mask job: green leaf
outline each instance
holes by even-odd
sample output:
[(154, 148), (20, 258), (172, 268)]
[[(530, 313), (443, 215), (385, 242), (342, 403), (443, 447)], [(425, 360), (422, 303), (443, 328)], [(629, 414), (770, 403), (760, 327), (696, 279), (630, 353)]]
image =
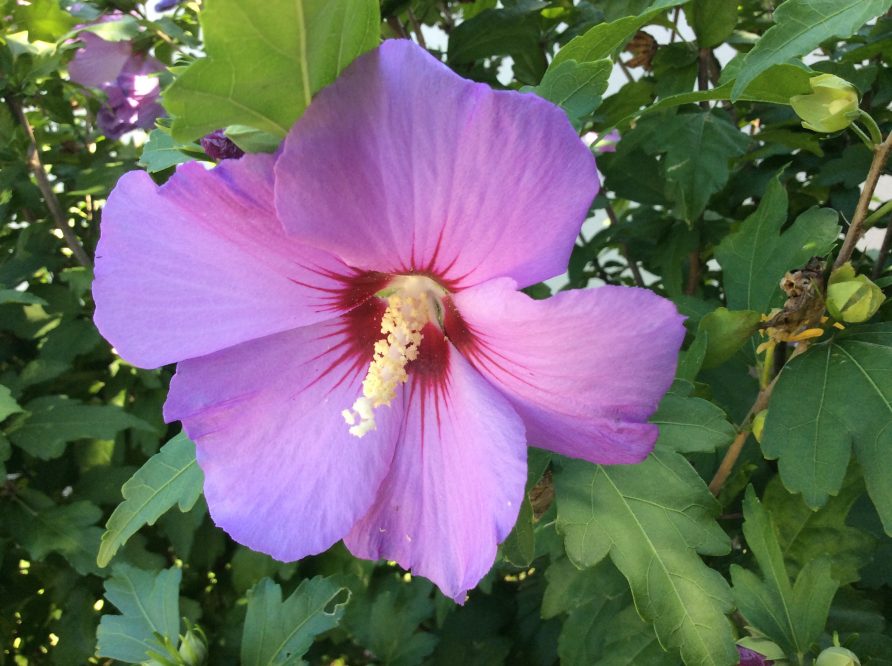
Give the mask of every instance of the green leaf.
[(849, 474), (838, 495), (832, 496), (820, 510), (816, 511), (807, 506), (801, 497), (792, 495), (785, 490), (779, 478), (775, 477), (767, 486), (763, 499), (764, 506), (771, 516), (776, 527), (779, 543), (788, 571), (794, 576), (809, 562), (823, 555), (831, 557), (832, 577), (843, 585), (859, 580), (859, 569), (868, 562), (873, 554), (874, 539), (864, 531), (846, 525), (846, 519), (852, 507), (863, 492), (863, 482), (858, 474)]
[(829, 252), (839, 235), (838, 215), (834, 210), (813, 208), (805, 212), (781, 235), (781, 230), (787, 218), (787, 195), (778, 175), (771, 180), (757, 209), (744, 221), (739, 230), (727, 236), (715, 250), (716, 258), (722, 266), (728, 306), (731, 310), (750, 310), (761, 313), (781, 304), (783, 298), (779, 283), (785, 272), (802, 267), (812, 256), (820, 256)]
[(267, 0), (260, 12), (238, 0), (207, 0), (201, 14), (207, 56), (186, 68), (164, 94), (164, 104), (173, 117), (172, 136), (177, 141), (188, 142), (215, 130), (235, 124), (248, 126), (283, 137), (308, 106), (314, 94), (331, 82), (357, 56), (378, 44), (380, 18), (378, 1), (371, 0)]
[(774, 389), (763, 435), (762, 447), (765, 457), (779, 459), (779, 471), (784, 484), (792, 492), (801, 493), (806, 503), (814, 509), (823, 506), (830, 496), (839, 493), (853, 448), (864, 475), (869, 495), (876, 506), (887, 534), (892, 534), (892, 323), (884, 322), (850, 329), (814, 346), (785, 366)]
[(558, 51), (550, 67), (557, 67), (560, 63), (571, 60), (581, 63), (590, 62), (613, 57), (625, 46), (640, 28), (651, 22), (668, 8), (683, 4), (683, 0), (669, 0), (655, 3), (652, 9), (641, 15), (622, 18), (611, 22), (599, 23), (584, 33), (574, 38)]
[(708, 334), (699, 331), (698, 334), (687, 350), (681, 352), (677, 373), (677, 378), (691, 382), (695, 380), (701, 369), (708, 347)]
[(97, 560), (100, 567), (106, 567), (120, 547), (144, 525), (152, 525), (159, 517), (176, 504), (182, 512), (190, 511), (202, 492), (203, 475), (195, 460), (195, 446), (184, 433), (180, 433), (166, 444), (139, 469), (122, 487), (123, 501), (114, 511), (108, 521), (102, 539)]
[(408, 583), (394, 576), (384, 581), (385, 585), (356, 598), (351, 603), (345, 623), (357, 642), (373, 654), (378, 662), (394, 666), (418, 666), (432, 653), (438, 642), (438, 636), (419, 628), (421, 624), (433, 617), (435, 609), (431, 594), (432, 585), (422, 579), (413, 579)]
[[(161, 129), (155, 129), (150, 132), (148, 141), (143, 147), (138, 164), (143, 167), (150, 173), (155, 173), (179, 164), (198, 159), (207, 159), (199, 145), (192, 143), (184, 145), (174, 140), (172, 136), (166, 131)], [(192, 151), (186, 153), (184, 149)]]
[(790, 658), (797, 658), (800, 664), (803, 656), (823, 630), (838, 583), (830, 577), (831, 566), (829, 558), (823, 557), (809, 562), (799, 573), (795, 585), (791, 585), (771, 517), (758, 500), (750, 485), (747, 489), (743, 507), (745, 520), (743, 529), (747, 544), (756, 559), (764, 579), (737, 565), (731, 565), (734, 597), (739, 610), (750, 625), (782, 647)]
[(887, 11), (892, 5), (892, 0), (787, 0), (778, 6), (773, 15), (774, 25), (769, 28), (744, 59), (733, 88), (732, 100), (736, 101), (754, 78), (769, 67), (806, 54), (818, 47), (821, 43), (835, 37), (844, 38), (853, 34), (869, 20)]
[(22, 412), (23, 410), (12, 396), (11, 391), (6, 386), (0, 385), (0, 423), (13, 414)]
[(668, 194), (675, 203), (675, 215), (691, 223), (697, 219), (705, 209), (710, 198), (724, 186), (730, 175), (730, 161), (744, 153), (750, 140), (722, 114), (715, 112), (680, 113), (660, 121), (662, 141), (651, 148), (658, 152), (666, 152), (661, 166), (667, 182)]
[(281, 144), (281, 137), (245, 126), (241, 125), (232, 125), (226, 128), (225, 133), (226, 137), (233, 141), (239, 148), (248, 153), (254, 153), (261, 152), (272, 153), (276, 151)]
[(736, 27), (738, 16), (738, 0), (693, 0), (686, 12), (687, 19), (696, 36), (699, 47), (704, 48), (711, 48), (717, 46), (730, 37)]
[(0, 305), (4, 304), (13, 303), (28, 305), (38, 305), (47, 306), (46, 301), (28, 292), (11, 289), (0, 289)]
[(723, 410), (709, 401), (671, 392), (665, 395), (656, 412), (649, 421), (659, 426), (660, 432), (656, 447), (660, 449), (670, 450), (682, 453), (701, 452), (710, 452), (727, 446), (735, 437), (736, 429), (728, 420)]
[(113, 568), (113, 576), (105, 582), (105, 597), (120, 611), (120, 615), (103, 615), (97, 633), (97, 655), (130, 663), (140, 663), (148, 660), (148, 653), (160, 651), (162, 646), (156, 635), (170, 640), (175, 646), (178, 642), (180, 621), (179, 590), (182, 573), (180, 569), (175, 567), (157, 572), (148, 572), (119, 562)]
[[(814, 74), (806, 67), (787, 64), (781, 64), (772, 67), (758, 76), (747, 88), (740, 100), (789, 105), (789, 99), (795, 95), (808, 93), (811, 89), (809, 85), (809, 78)], [(707, 90), (681, 93), (669, 96), (626, 115), (614, 123), (617, 127), (626, 127), (636, 118), (640, 118), (672, 108), (687, 104), (691, 104), (707, 101), (729, 100), (733, 84), (732, 80)]]
[(563, 108), (571, 119), (581, 118), (593, 112), (601, 103), (603, 93), (606, 91), (613, 64), (608, 58), (592, 62), (578, 63), (572, 60), (563, 61), (556, 66), (548, 68), (540, 84), (532, 90), (537, 94)]
[(545, 4), (535, 2), (528, 6), (509, 7), (502, 9), (489, 9), (458, 25), (449, 35), (448, 62), (452, 65), (464, 65), (471, 64), (480, 59), (495, 56), (510, 56), (514, 61), (514, 76), (525, 83), (534, 84), (541, 78), (548, 64), (541, 43), (541, 21), (538, 10)]
[(658, 449), (640, 465), (596, 466), (580, 461), (566, 461), (555, 478), (558, 507), (557, 528), (564, 536), (567, 555), (578, 566), (592, 566), (608, 555), (629, 582), (636, 606), (643, 617), (653, 623), (663, 646), (679, 648), (686, 664), (736, 664), (737, 655), (729, 622), (725, 616), (732, 609), (728, 585), (718, 572), (707, 567), (696, 554), (722, 555), (730, 550), (728, 535), (713, 521), (720, 508), (700, 477), (680, 454)]
[(22, 495), (18, 503), (10, 504), (8, 509), (4, 509), (4, 520), (10, 533), (34, 560), (42, 561), (51, 553), (59, 553), (82, 575), (100, 573), (94, 562), (101, 530), (96, 524), (102, 517), (102, 511), (91, 502), (78, 501), (65, 505), (56, 505), (50, 499), (35, 491), (31, 491)]
[(29, 4), (18, 4), (15, 9), (15, 17), (16, 21), (27, 26), (29, 41), (37, 41), (54, 42), (63, 36), (75, 25), (76, 21), (72, 15), (60, 8), (58, 0), (31, 0)]
[(283, 602), (281, 588), (269, 579), (263, 579), (250, 591), (242, 639), (240, 663), (246, 666), (282, 666), (302, 663), (300, 658), (306, 653), (316, 636), (337, 626), (350, 598), (349, 589), (339, 586), (332, 578), (317, 577), (303, 580), (296, 590)]
[(707, 335), (708, 345), (702, 368), (708, 369), (720, 365), (732, 357), (756, 332), (760, 319), (760, 313), (751, 310), (733, 311), (721, 307), (702, 318), (698, 327), (698, 336), (705, 331)]
[(62, 396), (45, 396), (31, 401), (24, 406), (29, 415), (18, 417), (8, 432), (12, 442), (32, 455), (45, 460), (56, 458), (64, 452), (66, 443), (82, 439), (111, 439), (118, 433), (129, 428), (153, 432), (153, 426), (113, 405), (86, 405)]
[(561, 665), (598, 666), (612, 665), (639, 666), (676, 666), (679, 657), (663, 650), (651, 625), (643, 621), (632, 604), (628, 585), (614, 565), (605, 559), (590, 569), (578, 569), (567, 558), (561, 558), (550, 565), (546, 572), (548, 582), (542, 604), (542, 618), (550, 618), (566, 612), (558, 642), (558, 654)]
[(105, 21), (82, 27), (65, 36), (67, 38), (77, 38), (77, 33), (84, 32), (90, 32), (102, 38), (103, 40), (112, 42), (130, 40), (138, 35), (140, 31), (140, 23), (132, 16), (125, 14), (118, 19), (113, 21)]

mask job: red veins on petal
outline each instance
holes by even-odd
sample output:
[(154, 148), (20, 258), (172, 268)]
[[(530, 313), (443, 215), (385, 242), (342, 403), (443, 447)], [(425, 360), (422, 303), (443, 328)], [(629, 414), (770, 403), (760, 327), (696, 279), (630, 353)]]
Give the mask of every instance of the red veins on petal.
[(438, 430), (441, 422), (441, 408), (448, 407), (450, 370), (449, 365), (451, 349), (448, 340), (434, 323), (428, 323), (422, 330), (422, 340), (417, 358), (407, 366), (407, 371), (413, 379), (409, 398), (410, 404), (417, 399), (421, 414), (422, 446), (425, 429), (425, 419), (427, 415), (428, 399), (434, 402), (434, 412), (437, 422)]
[(348, 275), (344, 275), (321, 269), (314, 269), (322, 276), (339, 283), (336, 287), (316, 285), (293, 278), (288, 278), (296, 284), (319, 291), (319, 309), (323, 311), (344, 312), (360, 305), (385, 288), (394, 277), (390, 274), (373, 271), (354, 271)]
[(327, 365), (320, 373), (314, 383), (333, 372), (337, 371), (341, 373), (333, 389), (347, 381), (360, 380), (364, 376), (373, 357), (374, 343), (381, 338), (381, 320), (386, 309), (386, 303), (381, 299), (367, 297), (364, 302), (350, 310), (333, 322), (330, 331), (321, 337), (330, 340), (331, 346), (314, 360), (324, 360)]

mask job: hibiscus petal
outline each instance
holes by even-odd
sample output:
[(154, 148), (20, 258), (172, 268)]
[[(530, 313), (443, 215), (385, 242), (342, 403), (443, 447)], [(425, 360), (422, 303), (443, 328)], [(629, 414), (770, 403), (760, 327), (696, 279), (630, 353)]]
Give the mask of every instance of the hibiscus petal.
[(529, 443), (573, 457), (606, 464), (639, 462), (650, 452), (658, 434), (657, 426), (646, 423), (674, 378), (678, 352), (684, 337), (683, 320), (672, 303), (645, 289), (606, 286), (594, 289), (563, 292), (546, 300), (537, 301), (516, 290), (510, 280), (497, 280), (456, 294), (446, 322), (447, 334), (474, 366), (507, 396), (525, 422)]
[[(522, 423), (510, 405), (441, 337), (433, 369), (425, 372), (423, 357), (412, 369), (406, 395), (406, 421), (390, 471), (371, 510), (348, 535), (344, 543), (359, 558), (396, 560), (402, 567), (434, 581), (444, 593), (460, 603), (492, 566), (498, 543), (505, 539), (514, 525), (523, 495), (526, 476), (526, 448)], [(431, 337), (422, 342), (422, 358)]]
[(509, 276), (525, 286), (565, 271), (574, 240), (599, 185), (593, 157), (559, 108), (533, 95), (497, 90), (462, 79), (418, 46), (404, 40), (392, 40), (354, 62), (336, 82), (321, 92), (286, 138), (283, 155), (277, 163), (276, 206), (285, 227), (299, 238), (338, 255), (353, 266), (394, 273), (427, 272), (453, 286), (472, 285), (497, 276)]
[(181, 420), (188, 435), (196, 442), (198, 461), (205, 474), (204, 491), (213, 520), (240, 543), (286, 562), (323, 551), (341, 538), (370, 507), (391, 460), (403, 412), (399, 395), (391, 406), (376, 409), (377, 429), (360, 438), (350, 435), (341, 413), (359, 396), (383, 310), (376, 298), (338, 319), (256, 340), (208, 356), (179, 363), (165, 408), (166, 420)]
[(99, 88), (116, 80), (124, 67), (133, 56), (131, 43), (127, 41), (107, 41), (93, 33), (84, 31), (77, 36), (83, 42), (83, 46), (75, 55), (68, 66), (70, 79), (74, 82), (87, 87)]
[(118, 182), (103, 212), (93, 288), (96, 326), (126, 360), (145, 368), (207, 354), (242, 342), (332, 317), (339, 297), (362, 301), (348, 290), (357, 276), (335, 258), (287, 238), (272, 209), (272, 156), (258, 155), (207, 170), (195, 162), (185, 165), (160, 189), (145, 172), (129, 172)]

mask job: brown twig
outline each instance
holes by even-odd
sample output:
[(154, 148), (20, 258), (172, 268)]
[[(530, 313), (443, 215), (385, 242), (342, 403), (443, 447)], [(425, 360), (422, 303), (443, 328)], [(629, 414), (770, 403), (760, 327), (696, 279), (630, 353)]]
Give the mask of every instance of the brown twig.
[(620, 243), (620, 249), (621, 253), (626, 260), (628, 266), (632, 274), (636, 286), (641, 287), (647, 287), (644, 281), (637, 262), (630, 255), (629, 249), (627, 243)]
[(672, 25), (669, 42), (670, 44), (674, 43), (678, 35), (678, 24), (680, 16), (680, 7), (676, 7), (673, 12)]
[(386, 22), (391, 29), (396, 33), (399, 38), (406, 39), (410, 38), (404, 26), (400, 22), (397, 17), (391, 16), (386, 19)]
[[(711, 493), (717, 497), (731, 473), (739, 457), (745, 443), (751, 431), (753, 420), (758, 413), (767, 408), (772, 393), (781, 373), (779, 372), (765, 388), (761, 389), (754, 402), (740, 426), (737, 434), (723, 458), (716, 472), (708, 486)], [(790, 360), (806, 351), (809, 344), (806, 340), (799, 343), (791, 355)]]
[[(710, 75), (709, 77), (710, 62), (712, 55), (712, 50), (708, 48), (700, 48), (698, 54), (698, 90), (703, 91), (707, 90), (709, 86)], [(709, 110), (709, 103), (704, 100), (699, 103), (700, 107), (706, 110)]]
[(869, 205), (892, 148), (892, 131), (886, 139), (874, 149), (874, 156), (858, 201), (842, 247), (832, 268), (838, 268), (848, 261), (854, 252), (855, 246), (863, 233), (863, 223), (869, 213)]
[(626, 77), (629, 82), (636, 82), (634, 77), (626, 65), (622, 60), (618, 60), (617, 63)]
[(700, 254), (699, 246), (689, 253), (689, 271), (688, 278), (685, 290), (685, 295), (692, 295), (696, 292), (700, 282), (701, 271)]
[(43, 165), (34, 132), (18, 100), (11, 96), (7, 96), (7, 104), (24, 130), (29, 142), (27, 158), (27, 163), (35, 178), (36, 182), (55, 225), (58, 228), (76, 260), (84, 267), (92, 269), (92, 263), (83, 246), (77, 236), (67, 223), (60, 204), (55, 194)]
[(422, 48), (427, 49), (426, 43), (422, 32), (421, 25), (410, 6), (407, 13), (418, 43)]
[(455, 26), (454, 20), (446, 3), (442, 1), (438, 3), (438, 7), (440, 10), (442, 21), (441, 27), (446, 34), (449, 35)]
[[(637, 286), (642, 287), (646, 286), (639, 268), (636, 261), (631, 258), (628, 245), (622, 241), (619, 245), (621, 254), (626, 260), (634, 281)], [(614, 209), (611, 203), (608, 200), (605, 206), (605, 210), (611, 223), (614, 227), (618, 225), (618, 218)]]

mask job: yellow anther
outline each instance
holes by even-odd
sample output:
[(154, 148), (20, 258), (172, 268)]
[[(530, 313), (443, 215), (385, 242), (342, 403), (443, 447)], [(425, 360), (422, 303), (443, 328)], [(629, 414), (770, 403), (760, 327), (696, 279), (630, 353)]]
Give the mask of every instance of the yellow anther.
[(387, 299), (388, 305), (382, 318), (381, 333), (386, 336), (374, 343), (373, 357), (366, 376), (362, 383), (362, 394), (349, 409), (343, 410), (342, 414), (351, 434), (360, 438), (376, 427), (374, 409), (383, 405), (389, 405), (396, 396), (397, 387), (408, 380), (406, 365), (417, 358), (424, 326), (431, 320), (431, 291), (428, 285), (434, 283), (426, 278), (407, 277), (400, 280), (396, 289)]

